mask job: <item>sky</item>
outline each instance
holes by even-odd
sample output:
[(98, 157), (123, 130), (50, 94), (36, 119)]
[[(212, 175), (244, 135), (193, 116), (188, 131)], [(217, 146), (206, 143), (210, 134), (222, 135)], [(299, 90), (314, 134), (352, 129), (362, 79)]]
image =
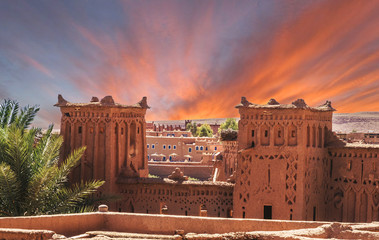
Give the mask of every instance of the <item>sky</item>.
[(251, 102), (262, 104), (273, 98), (282, 103), (289, 103), (301, 97), (311, 106), (317, 106), (330, 99), (339, 113), (370, 111), (379, 111), (379, 0), (288, 0), (210, 1), (158, 0), (144, 1), (88, 0), (40, 1), (0, 0), (0, 99), (15, 99), (22, 105), (39, 105), (41, 109), (35, 122), (37, 126), (45, 128), (52, 122), (59, 128), (60, 110), (54, 106), (60, 93), (69, 102), (89, 102), (92, 96), (103, 97), (111, 94), (117, 103), (134, 104), (146, 96), (151, 107), (146, 116), (146, 120), (169, 120), (230, 117), (238, 117), (238, 111), (234, 107), (244, 95)]

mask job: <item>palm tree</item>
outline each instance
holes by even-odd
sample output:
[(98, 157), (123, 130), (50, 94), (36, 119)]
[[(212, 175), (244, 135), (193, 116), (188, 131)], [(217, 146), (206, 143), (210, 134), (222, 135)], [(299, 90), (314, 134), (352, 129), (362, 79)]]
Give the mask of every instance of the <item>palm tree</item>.
[(77, 164), (86, 148), (84, 147), (74, 150), (64, 162), (58, 165), (59, 152), (63, 142), (62, 137), (51, 133), (54, 126), (50, 125), (46, 133), (41, 135), (41, 129), (33, 128), (28, 129), (36, 114), (39, 110), (37, 106), (30, 107), (26, 107), (20, 110), (17, 102), (6, 100), (0, 106), (0, 216), (36, 215), (77, 212), (91, 207), (84, 204), (85, 200), (105, 182), (96, 180), (68, 186), (67, 182), (70, 171)]

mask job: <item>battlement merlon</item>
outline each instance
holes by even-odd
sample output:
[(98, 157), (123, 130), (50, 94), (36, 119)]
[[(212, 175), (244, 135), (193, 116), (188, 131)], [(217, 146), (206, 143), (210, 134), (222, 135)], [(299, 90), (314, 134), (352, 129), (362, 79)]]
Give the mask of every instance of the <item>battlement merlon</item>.
[(91, 101), (88, 103), (72, 103), (63, 98), (61, 94), (59, 94), (58, 97), (58, 102), (53, 106), (60, 107), (84, 107), (97, 108), (101, 107), (122, 108), (131, 108), (148, 109), (150, 108), (147, 103), (147, 97), (143, 97), (142, 100), (137, 103), (133, 105), (127, 105), (121, 104), (114, 102), (112, 96), (106, 96), (100, 100), (96, 97), (92, 97)]
[(290, 104), (281, 104), (274, 99), (270, 99), (268, 103), (266, 104), (257, 104), (249, 102), (246, 98), (247, 97), (242, 97), (241, 99), (241, 103), (235, 106), (235, 107), (239, 109), (241, 108), (260, 109), (300, 109), (313, 111), (318, 112), (330, 112), (337, 111), (331, 105), (331, 101), (327, 101), (323, 104), (317, 107), (311, 107), (307, 105), (303, 99), (298, 99)]

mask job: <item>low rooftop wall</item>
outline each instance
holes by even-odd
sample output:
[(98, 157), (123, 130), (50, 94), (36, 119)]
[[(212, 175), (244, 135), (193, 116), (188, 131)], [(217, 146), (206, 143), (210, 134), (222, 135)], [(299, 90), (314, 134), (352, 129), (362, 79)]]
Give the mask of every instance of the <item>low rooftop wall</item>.
[(154, 164), (150, 163), (148, 164), (149, 172), (150, 174), (160, 176), (158, 177), (167, 178), (175, 169), (176, 168), (180, 168), (180, 169), (184, 174), (184, 175), (199, 179), (200, 180), (207, 180), (211, 177), (212, 171), (213, 170), (212, 166), (196, 164), (196, 165), (175, 164)]
[(138, 214), (126, 213), (105, 212), (107, 213), (94, 213), (72, 214), (25, 217), (10, 217), (0, 218), (0, 228), (11, 228), (41, 230), (49, 230), (67, 236), (72, 236), (91, 231), (97, 230), (142, 233), (169, 234), (173, 234), (177, 230), (184, 230), (184, 233), (194, 232), (195, 233), (208, 233), (212, 234), (217, 233), (242, 232), (251, 231), (276, 231), (307, 228), (313, 228), (323, 225), (323, 222), (289, 221), (248, 219), (238, 219), (216, 218), (180, 216), (168, 215)]

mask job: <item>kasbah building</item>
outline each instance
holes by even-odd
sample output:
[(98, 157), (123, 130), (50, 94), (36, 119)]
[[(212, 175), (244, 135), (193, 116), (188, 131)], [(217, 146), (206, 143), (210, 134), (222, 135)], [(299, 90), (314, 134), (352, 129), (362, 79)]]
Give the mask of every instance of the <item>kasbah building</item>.
[(224, 164), (238, 162), (233, 176), (225, 176), (231, 181), (186, 181), (182, 172), (176, 171), (167, 179), (148, 178), (148, 165), (145, 114), (148, 107), (146, 96), (135, 105), (124, 105), (116, 103), (110, 95), (100, 100), (94, 96), (90, 103), (70, 103), (59, 95), (57, 105), (61, 111), (61, 133), (65, 139), (61, 157), (68, 155), (73, 149), (86, 145), (87, 149), (78, 166), (74, 170), (71, 176), (71, 182), (93, 179), (103, 179), (107, 182), (97, 194), (119, 194), (123, 198), (117, 202), (110, 203), (110, 211), (197, 216), (292, 220), (342, 221), (347, 222), (370, 222), (379, 220), (379, 178), (378, 173), (379, 147), (367, 144), (348, 144), (339, 140), (332, 131), (332, 116), (334, 110), (329, 101), (318, 107), (309, 107), (301, 98), (289, 104), (280, 104), (273, 99), (264, 105), (250, 103), (246, 98), (242, 97), (241, 103), (236, 106), (240, 115), (238, 140), (224, 142), (224, 151), (218, 161), (222, 163), (219, 170), (230, 168)]

